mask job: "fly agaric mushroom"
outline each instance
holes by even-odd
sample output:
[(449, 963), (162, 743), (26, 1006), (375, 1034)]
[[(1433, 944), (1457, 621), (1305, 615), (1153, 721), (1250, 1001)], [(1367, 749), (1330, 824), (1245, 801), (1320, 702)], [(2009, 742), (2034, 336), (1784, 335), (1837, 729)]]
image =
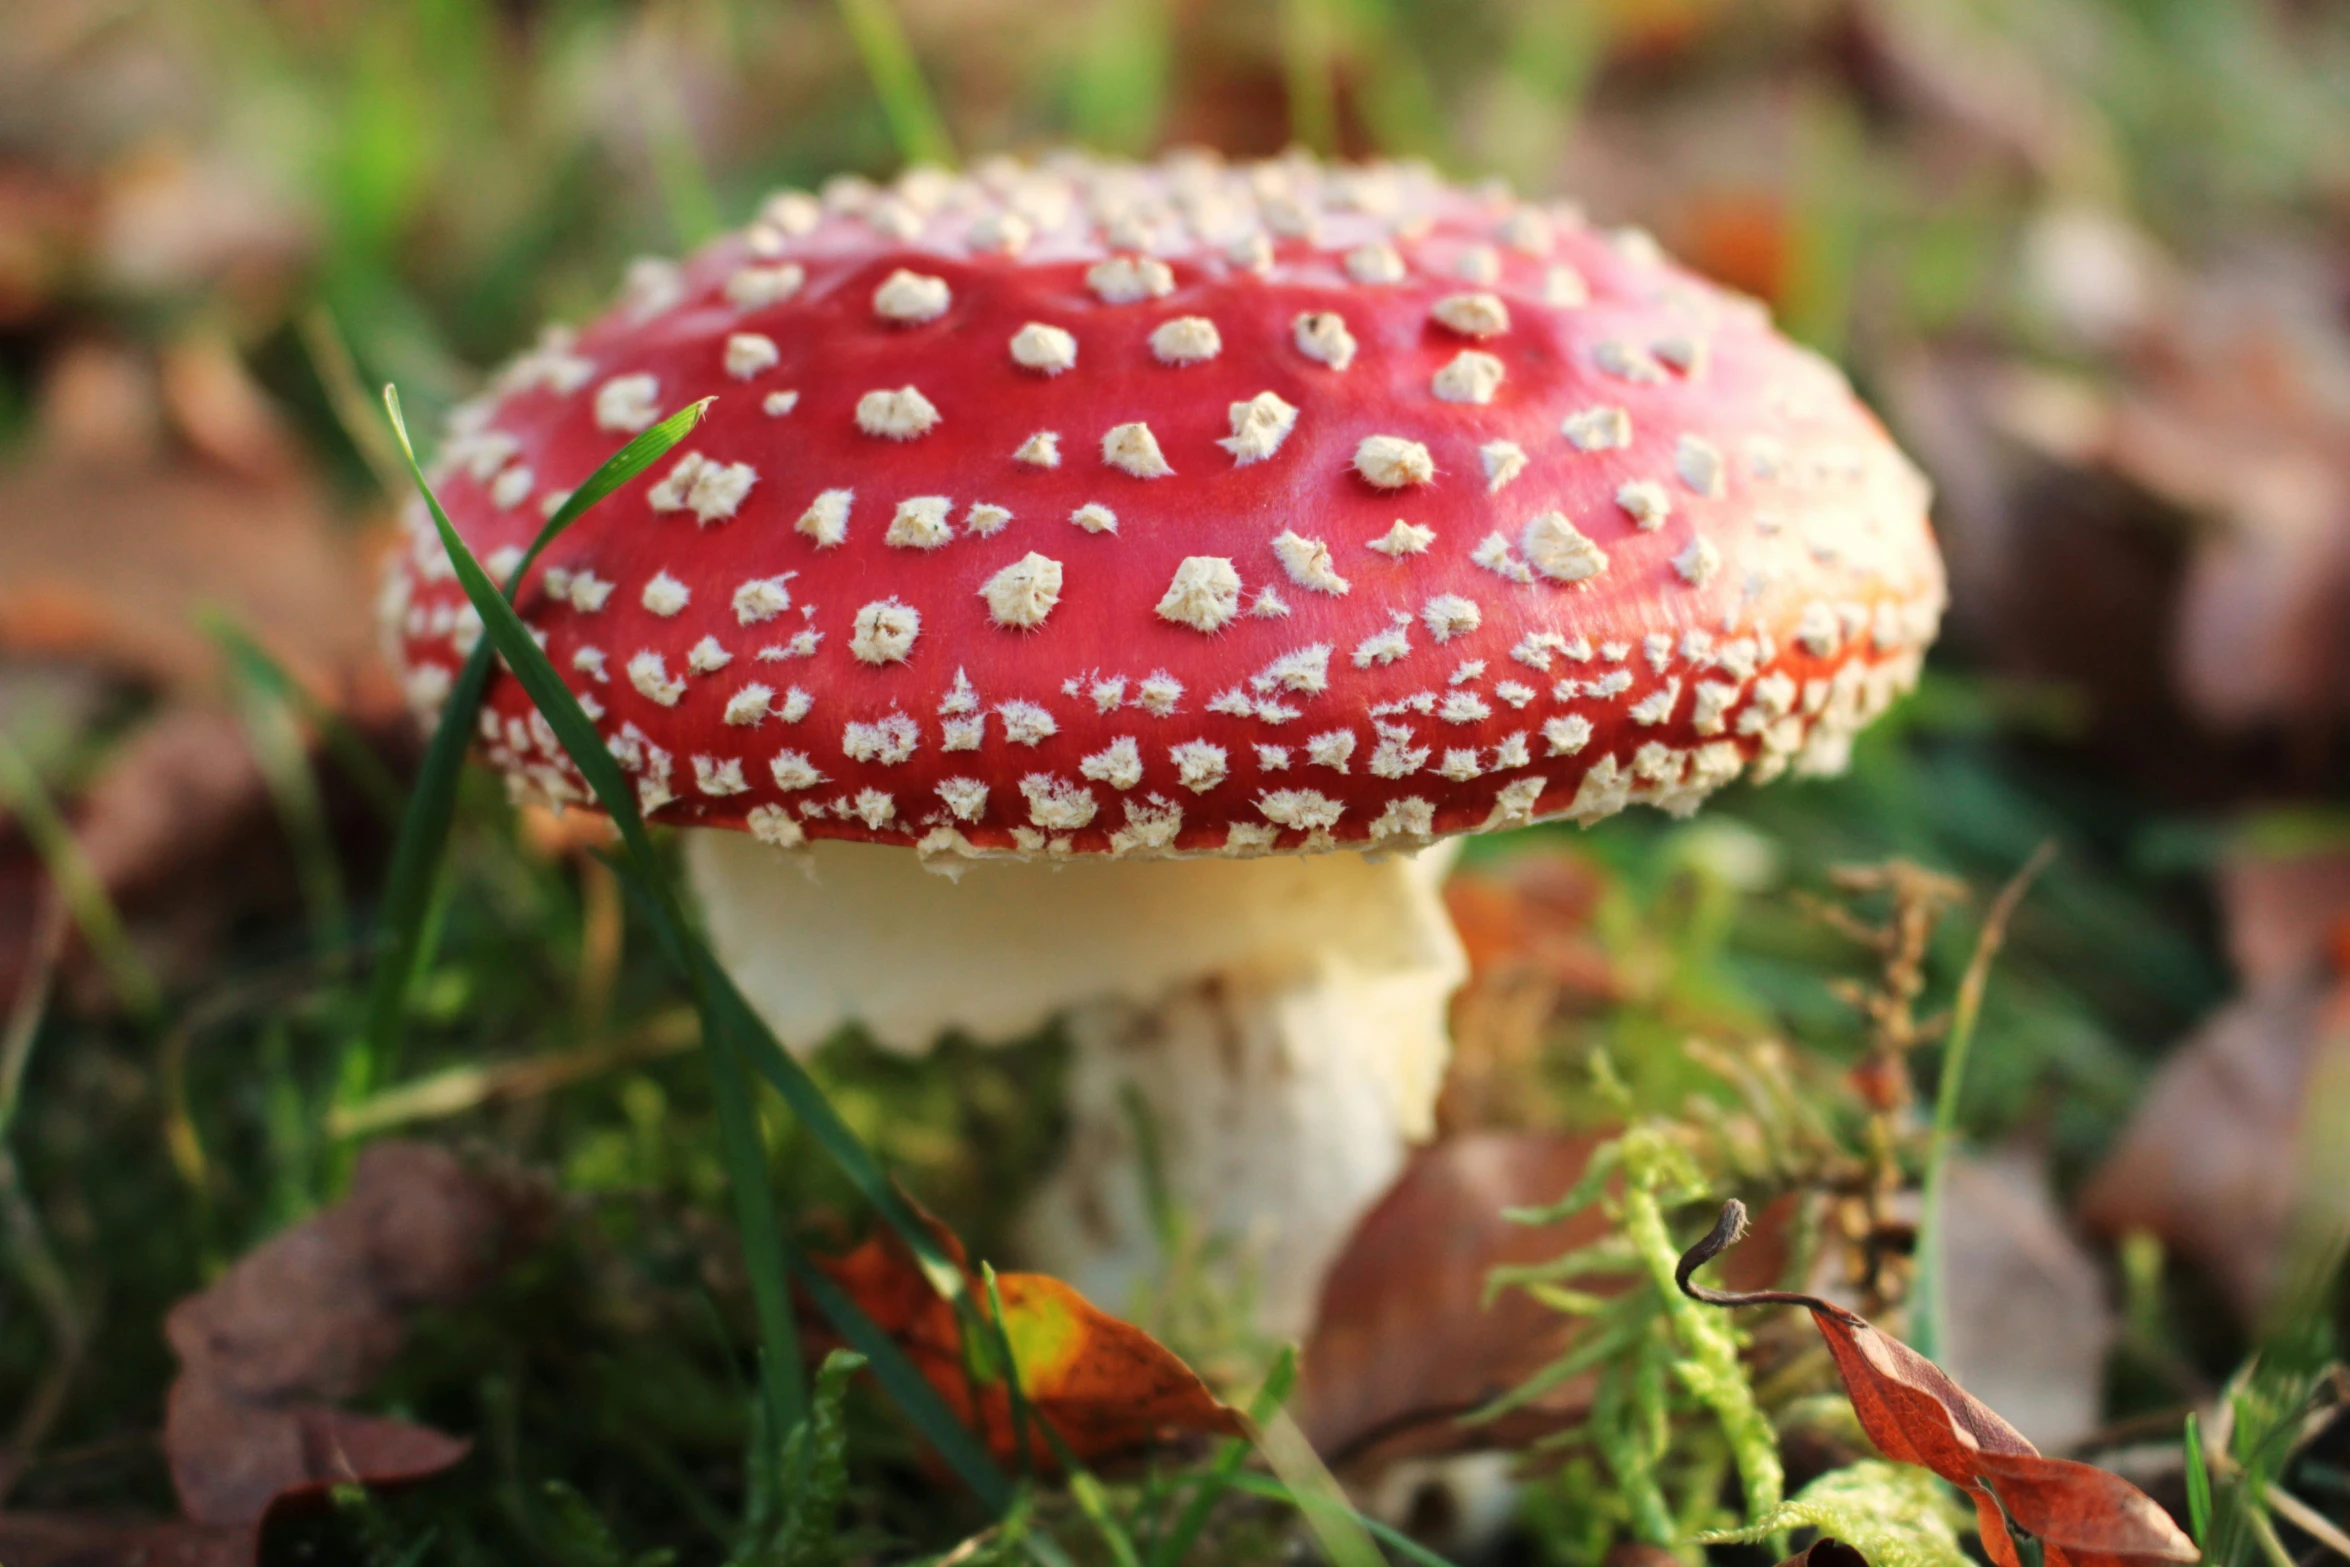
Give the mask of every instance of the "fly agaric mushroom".
[[(1652, 804), (1683, 814), (1730, 780), (1839, 769), (1852, 735), (1913, 682), (1945, 599), (1923, 482), (1829, 364), (1774, 334), (1762, 309), (1675, 268), (1644, 235), (1400, 166), (1330, 168), (1296, 157), (1241, 168), (1186, 154), (1146, 167), (1070, 157), (775, 196), (751, 225), (681, 263), (638, 262), (616, 307), (580, 332), (552, 331), (458, 416), (440, 459), (439, 494), (495, 571), (616, 443), (688, 400), (719, 398), (685, 449), (566, 533), (523, 584), (518, 603), (657, 820), (693, 830), (687, 858), (716, 949), (786, 1042), (804, 1050), (854, 1020), (885, 1046), (918, 1051), (949, 1030), (1001, 1040), (1063, 1015), (1075, 1041), (1072, 1152), (1028, 1229), (1046, 1264), (1115, 1299), (1152, 1256), (1129, 1101), (1139, 1092), (1172, 1193), (1207, 1227), (1261, 1247), (1264, 1324), (1296, 1332), (1339, 1240), (1424, 1134), (1446, 1051), (1442, 1009), (1463, 968), (1424, 849), (1458, 835)], [(430, 715), (479, 630), (420, 514), (385, 603), (410, 695)], [(497, 681), (479, 721), (486, 751), (525, 796), (580, 805), (582, 781), (516, 682)]]

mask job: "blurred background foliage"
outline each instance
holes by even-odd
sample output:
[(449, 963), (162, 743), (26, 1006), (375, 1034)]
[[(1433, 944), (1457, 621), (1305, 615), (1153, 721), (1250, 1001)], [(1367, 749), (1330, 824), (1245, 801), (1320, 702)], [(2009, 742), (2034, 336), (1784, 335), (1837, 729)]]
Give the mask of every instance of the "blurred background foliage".
[[(0, 723), (10, 749), (0, 887), (0, 995), (20, 998), (0, 1076), (17, 1293), (0, 1312), (0, 1409), (27, 1408), (6, 1485), (43, 1506), (164, 1498), (146, 1430), (171, 1367), (154, 1320), (244, 1248), (339, 1191), (355, 1136), (416, 1127), (534, 1169), (574, 1224), (482, 1313), (431, 1325), (390, 1398), (484, 1443), (442, 1531), (481, 1559), (544, 1528), (536, 1481), (559, 1474), (652, 1539), (716, 1535), (740, 1442), (742, 1314), (706, 1097), (664, 979), (573, 831), (516, 817), (475, 779), (416, 1046), (399, 1062), (348, 1061), (355, 991), (334, 931), (363, 924), (387, 836), (383, 795), (413, 746), (369, 639), (367, 563), (389, 516), (373, 422), (337, 405), (341, 350), (364, 386), (397, 379), (423, 427), (547, 321), (592, 313), (632, 256), (691, 248), (778, 186), (1058, 145), (1407, 157), (1576, 199), (1772, 306), (1789, 332), (1836, 357), (1934, 478), (1955, 606), (1922, 691), (1862, 741), (1846, 778), (1732, 793), (1694, 824), (1639, 818), (1478, 843), (1461, 912), (1480, 963), (1448, 1105), (1454, 1130), (1588, 1124), (1585, 1054), (1603, 1043), (1646, 1108), (1710, 1089), (1681, 1040), (1775, 1034), (1852, 1061), (1864, 1035), (1831, 983), (1870, 965), (1805, 902), (1835, 865), (1903, 857), (1961, 877), (1979, 897), (1934, 938), (1932, 993), (1948, 998), (1989, 892), (2047, 840), (2059, 853), (2016, 921), (1989, 997), (1964, 1117), (1978, 1139), (2029, 1147), (2068, 1198), (2115, 1147), (2159, 1060), (2225, 1002), (2285, 1066), (2285, 1122), (2252, 1133), (2288, 1145), (2301, 1001), (2350, 970), (2350, 8), (2322, 0), (665, 0), (9, 0), (0, 23)], [(1003, 1245), (1010, 1196), (1053, 1157), (1055, 1040), (909, 1066), (842, 1040), (821, 1064), (848, 1117), (986, 1255)], [(2161, 1351), (2222, 1375), (2247, 1331), (2210, 1217), (2128, 1211), (2098, 1228), (2154, 1228), (2182, 1256)], [(58, 801), (119, 941), (65, 941), (41, 800)], [(821, 1234), (846, 1197), (780, 1118), (770, 1129), (797, 1223)], [(1217, 1369), (1221, 1311), (1176, 1284), (1150, 1324)], [(245, 628), (299, 683), (278, 690), (192, 625), (202, 609)], [(881, 1417), (862, 1430), (888, 1486), (919, 1495), (919, 1464)], [(1516, 1011), (1490, 977), (1532, 960), (1548, 988)]]

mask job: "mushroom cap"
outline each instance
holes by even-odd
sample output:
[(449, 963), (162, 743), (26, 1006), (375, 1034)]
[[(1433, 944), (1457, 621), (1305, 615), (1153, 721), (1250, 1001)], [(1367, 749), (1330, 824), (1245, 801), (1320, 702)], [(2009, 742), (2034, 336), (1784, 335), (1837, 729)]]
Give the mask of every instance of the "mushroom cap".
[[(435, 487), (468, 544), (495, 568), (618, 443), (670, 409), (715, 393), (708, 418), (675, 453), (575, 524), (532, 569), (517, 602), (660, 821), (743, 828), (783, 846), (817, 836), (914, 845), (928, 854), (1245, 854), (1347, 845), (1389, 847), (1560, 816), (1589, 821), (1640, 801), (1684, 812), (1731, 778), (1840, 767), (1851, 735), (1912, 683), (1945, 599), (1923, 481), (1829, 363), (1774, 333), (1762, 308), (1673, 266), (1642, 233), (1592, 228), (1572, 209), (1447, 185), (1417, 166), (1227, 165), (1190, 153), (1145, 166), (1068, 157), (775, 196), (751, 225), (679, 263), (638, 262), (617, 305), (579, 332), (553, 330), (454, 418)], [(433, 711), (479, 630), (419, 510), (384, 595), (389, 634), (419, 710)], [(581, 781), (516, 682), (501, 675), (480, 720), (487, 752), (529, 795), (584, 802)]]

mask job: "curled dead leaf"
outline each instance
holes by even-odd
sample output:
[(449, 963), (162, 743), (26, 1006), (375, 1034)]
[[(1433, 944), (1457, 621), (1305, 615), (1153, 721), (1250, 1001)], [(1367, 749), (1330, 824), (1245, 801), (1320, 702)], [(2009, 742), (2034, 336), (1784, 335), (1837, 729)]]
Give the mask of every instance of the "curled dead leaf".
[(1967, 1493), (1975, 1506), (1982, 1542), (1997, 1567), (2021, 1567), (2008, 1521), (2040, 1540), (2047, 1567), (2147, 1567), (2161, 1562), (2192, 1563), (2201, 1559), (2193, 1543), (2158, 1504), (2121, 1477), (2087, 1464), (2046, 1457), (1996, 1413), (1966, 1392), (1933, 1363), (1855, 1314), (1817, 1297), (1785, 1291), (1725, 1292), (1694, 1284), (1691, 1275), (1740, 1239), (1747, 1221), (1743, 1203), (1725, 1202), (1715, 1228), (1682, 1256), (1676, 1279), (1685, 1294), (1706, 1304), (1727, 1307), (1780, 1304), (1807, 1308), (1827, 1344), (1863, 1430), (1886, 1457), (1929, 1470)]

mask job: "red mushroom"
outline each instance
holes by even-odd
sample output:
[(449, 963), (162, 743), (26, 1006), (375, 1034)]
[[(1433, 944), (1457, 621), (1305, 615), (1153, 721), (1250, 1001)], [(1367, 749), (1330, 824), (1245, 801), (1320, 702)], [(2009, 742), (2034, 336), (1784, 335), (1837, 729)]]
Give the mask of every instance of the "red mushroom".
[[(1161, 1124), (1173, 1189), (1210, 1225), (1272, 1245), (1266, 1320), (1293, 1328), (1334, 1245), (1427, 1124), (1460, 957), (1417, 851), (1448, 836), (1654, 804), (1681, 814), (1731, 779), (1840, 768), (1851, 736), (1913, 682), (1945, 597), (1921, 479), (1829, 364), (1773, 333), (1761, 308), (1677, 269), (1642, 235), (1398, 165), (1332, 169), (1298, 158), (1236, 168), (1193, 154), (1142, 167), (1072, 158), (775, 196), (754, 223), (681, 264), (639, 262), (617, 307), (578, 333), (552, 332), (459, 417), (439, 469), (441, 499), (492, 568), (619, 441), (684, 401), (719, 395), (687, 449), (590, 515), (547, 552), (519, 600), (658, 821), (700, 829), (689, 856), (717, 947), (788, 1042), (808, 1047), (851, 1018), (910, 1050), (950, 1027), (1002, 1038), (1071, 1008), (1080, 1046), (1073, 1165), (1035, 1231), (1084, 1284), (1115, 1287), (1149, 1251), (1121, 1095), (1135, 1085)], [(419, 526), (387, 595), (411, 695), (429, 713), (477, 631), (428, 527)], [(517, 685), (500, 681), (481, 720), (487, 753), (530, 795), (580, 804), (580, 781)], [(977, 871), (952, 886), (914, 866)]]

